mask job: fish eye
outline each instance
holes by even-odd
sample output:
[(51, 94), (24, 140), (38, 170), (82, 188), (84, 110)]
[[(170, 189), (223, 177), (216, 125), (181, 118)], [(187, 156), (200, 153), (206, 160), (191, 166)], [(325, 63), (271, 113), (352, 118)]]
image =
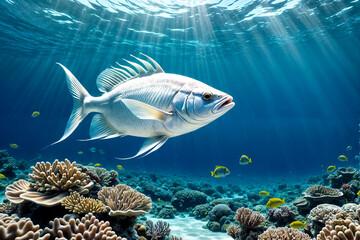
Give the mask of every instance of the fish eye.
[(202, 97), (205, 101), (209, 101), (213, 98), (213, 94), (210, 92), (207, 92), (203, 93)]

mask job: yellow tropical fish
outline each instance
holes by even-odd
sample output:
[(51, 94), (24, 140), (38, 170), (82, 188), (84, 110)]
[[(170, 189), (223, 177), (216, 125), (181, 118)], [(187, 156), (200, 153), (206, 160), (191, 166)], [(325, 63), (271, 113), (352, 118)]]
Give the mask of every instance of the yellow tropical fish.
[(82, 151), (78, 151), (78, 154), (81, 155), (85, 152)]
[(5, 175), (4, 174), (0, 174), (0, 179), (4, 179), (5, 177)]
[(10, 147), (14, 149), (18, 149), (19, 147), (17, 144), (13, 143), (9, 144)]
[(213, 176), (217, 178), (222, 177), (224, 177), (230, 174), (230, 173), (229, 169), (223, 166), (218, 166), (218, 165), (216, 166), (214, 171), (211, 171), (211, 176)]
[(246, 155), (242, 155), (240, 158), (239, 163), (241, 165), (246, 165), (252, 162), (250, 157), (249, 159)]
[(360, 189), (357, 193), (357, 196), (360, 196)]
[(342, 155), (341, 154), (338, 158), (338, 160), (343, 161), (348, 161), (348, 158), (346, 156)]
[(34, 111), (31, 116), (34, 118), (38, 117), (40, 114), (40, 112), (38, 111)]
[(290, 225), (291, 228), (298, 229), (302, 228), (307, 226), (307, 222), (302, 223), (301, 221), (293, 221)]
[(285, 204), (285, 198), (282, 199), (282, 200), (278, 198), (272, 198), (267, 202), (266, 206), (270, 208), (276, 208), (282, 205), (283, 204)]
[(263, 196), (269, 196), (269, 193), (265, 191), (262, 191), (258, 193), (260, 194), (258, 195)]
[(97, 163), (93, 165), (95, 166), (98, 167), (96, 166), (101, 166), (101, 164), (100, 163)]
[(332, 165), (328, 167), (327, 170), (328, 173), (333, 172), (336, 168), (336, 166)]
[(160, 202), (164, 201), (160, 199), (160, 198), (156, 199)]
[(120, 170), (124, 170), (124, 169), (121, 165), (117, 165), (117, 168)]

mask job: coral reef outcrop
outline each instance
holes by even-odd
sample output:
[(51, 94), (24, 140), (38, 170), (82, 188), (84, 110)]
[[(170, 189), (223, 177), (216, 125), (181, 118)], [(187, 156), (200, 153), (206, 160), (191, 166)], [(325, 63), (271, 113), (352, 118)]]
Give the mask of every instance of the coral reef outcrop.
[(98, 192), (98, 197), (102, 202), (106, 204), (109, 211), (109, 216), (134, 216), (143, 215), (149, 212), (152, 206), (152, 202), (150, 198), (132, 188), (124, 184), (120, 184), (114, 187), (103, 187), (99, 193)]
[(190, 207), (195, 207), (196, 205), (203, 204), (207, 202), (205, 193), (195, 190), (180, 190), (175, 193), (171, 200), (171, 204), (178, 210), (182, 211), (185, 210)]
[(280, 227), (282, 228), (269, 229), (257, 237), (260, 240), (307, 240), (311, 240), (311, 237), (308, 235), (296, 229), (289, 228), (285, 227)]

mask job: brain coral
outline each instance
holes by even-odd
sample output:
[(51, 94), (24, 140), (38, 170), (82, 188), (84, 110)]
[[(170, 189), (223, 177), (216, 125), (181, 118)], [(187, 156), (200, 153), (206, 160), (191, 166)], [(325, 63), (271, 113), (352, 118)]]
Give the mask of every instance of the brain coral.
[(285, 227), (280, 227), (282, 228), (270, 229), (266, 230), (265, 232), (258, 236), (258, 239), (261, 240), (311, 240), (311, 237), (308, 235), (296, 229), (289, 228)]
[(171, 203), (176, 209), (180, 210), (184, 210), (187, 208), (191, 207), (195, 207), (196, 205), (203, 204), (207, 202), (206, 198), (207, 198), (206, 194), (203, 193), (199, 191), (193, 190), (181, 190), (177, 192), (176, 192), (172, 198)]
[(118, 237), (112, 230), (108, 221), (100, 221), (90, 213), (79, 219), (55, 218), (55, 220), (50, 222), (51, 229), (46, 227), (45, 232), (48, 233), (44, 236), (50, 236), (59, 240), (127, 240), (124, 238)]
[(106, 207), (110, 210), (109, 215), (112, 216), (116, 216), (120, 215), (125, 216), (134, 216), (143, 215), (149, 212), (151, 208), (152, 204), (151, 199), (143, 194), (128, 186), (123, 184), (120, 184), (114, 187), (103, 187), (99, 193), (98, 191), (98, 198), (108, 206)]

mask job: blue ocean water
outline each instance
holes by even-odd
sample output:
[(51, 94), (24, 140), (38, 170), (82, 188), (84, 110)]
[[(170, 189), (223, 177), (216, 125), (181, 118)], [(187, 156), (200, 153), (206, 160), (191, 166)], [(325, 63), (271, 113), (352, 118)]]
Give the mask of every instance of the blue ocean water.
[[(36, 1), (14, 0), (2, 0), (0, 4), (0, 92), (1, 100), (0, 149), (9, 149), (11, 156), (33, 162), (68, 158), (84, 164), (99, 163), (106, 168), (113, 168), (120, 163), (127, 170), (210, 178), (210, 172), (217, 165), (227, 166), (232, 173), (227, 177), (218, 181), (245, 182), (273, 179), (284, 181), (290, 177), (305, 178), (311, 175), (323, 173), (329, 165), (359, 167), (355, 156), (359, 151), (360, 91), (360, 16), (359, 1), (264, 0), (222, 0), (175, 1), (167, 0), (156, 1), (150, 0), (128, 1), (112, 0), (42, 0)], [(114, 158), (134, 155), (140, 147), (143, 139), (131, 137), (117, 139), (80, 142), (76, 139), (87, 139), (92, 116), (87, 117), (71, 136), (59, 144), (42, 149), (61, 138), (72, 109), (73, 101), (66, 84), (64, 72), (56, 63), (63, 63), (94, 97), (101, 94), (96, 86), (96, 78), (104, 69), (133, 55), (140, 56), (140, 52), (147, 54), (156, 60), (167, 73), (176, 73), (194, 78), (232, 95), (236, 106), (226, 114), (212, 123), (194, 132), (171, 139), (161, 149), (144, 158), (121, 161)], [(244, 154), (252, 158), (252, 163), (244, 166), (239, 164), (239, 157)], [(336, 158), (343, 153), (350, 159), (346, 162), (341, 162)], [(18, 143), (19, 149), (10, 149), (9, 143)], [(40, 111), (40, 116), (31, 118), (32, 111)], [(346, 146), (352, 146), (352, 151), (346, 151)], [(95, 153), (88, 150), (95, 147)]]

